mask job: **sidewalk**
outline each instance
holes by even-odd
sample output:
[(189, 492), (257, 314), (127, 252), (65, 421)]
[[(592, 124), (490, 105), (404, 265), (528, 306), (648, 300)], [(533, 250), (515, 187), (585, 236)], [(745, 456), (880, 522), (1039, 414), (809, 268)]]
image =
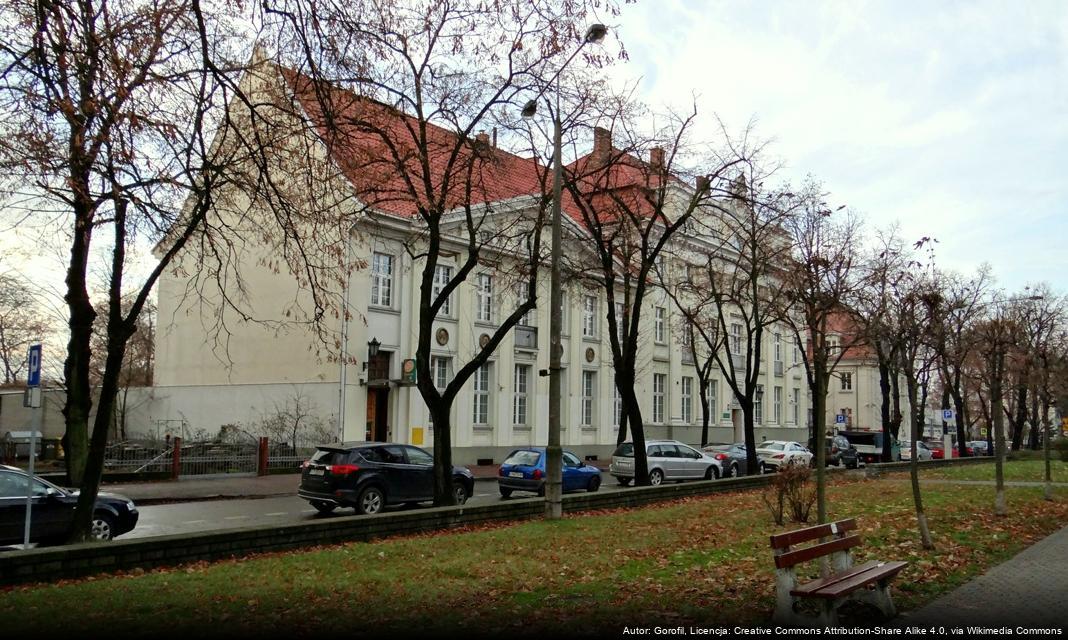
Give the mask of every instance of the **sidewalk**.
[[(102, 484), (101, 491), (116, 493), (126, 496), (136, 503), (146, 505), (165, 503), (199, 501), (204, 500), (295, 496), (300, 483), (300, 475), (295, 473), (261, 476), (242, 475), (238, 476), (205, 478), (187, 477), (179, 480), (133, 483)], [(466, 468), (471, 470), (477, 481), (494, 481), (497, 476), (499, 465), (471, 465)], [(596, 461), (589, 463), (607, 470), (608, 461)]]
[(1068, 526), (1021, 552), (1016, 556), (924, 607), (913, 612), (903, 614), (894, 621), (895, 626), (902, 627), (915, 625), (924, 627), (937, 626), (954, 627), (980, 626), (985, 627), (1068, 628), (1068, 610), (1065, 606), (1065, 599), (1068, 592)]

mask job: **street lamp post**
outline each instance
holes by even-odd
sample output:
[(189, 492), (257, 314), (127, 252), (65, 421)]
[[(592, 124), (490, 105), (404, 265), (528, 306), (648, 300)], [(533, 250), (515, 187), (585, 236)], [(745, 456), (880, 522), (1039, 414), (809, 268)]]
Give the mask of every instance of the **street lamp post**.
[[(562, 451), (560, 439), (561, 423), (561, 361), (563, 348), (561, 343), (562, 323), (562, 301), (560, 263), (561, 251), (562, 136), (562, 127), (559, 103), (559, 89), (557, 86), (555, 107), (553, 111), (553, 175), (551, 221), (552, 229), (550, 292), (550, 340), (548, 434), (547, 457), (546, 516), (551, 519), (562, 518)], [(548, 85), (557, 81), (562, 72), (587, 43), (599, 43), (606, 36), (607, 28), (602, 24), (593, 24), (588, 28), (583, 42), (558, 70)], [(522, 111), (522, 117), (530, 118), (535, 115), (537, 108), (536, 98), (526, 103)]]

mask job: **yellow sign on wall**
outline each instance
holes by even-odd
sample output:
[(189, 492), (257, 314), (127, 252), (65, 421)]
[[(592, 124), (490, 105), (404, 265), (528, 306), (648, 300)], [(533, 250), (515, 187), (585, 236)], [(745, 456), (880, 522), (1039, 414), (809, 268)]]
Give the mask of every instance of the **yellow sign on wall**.
[(421, 426), (411, 426), (411, 436), (410, 441), (412, 445), (418, 446), (422, 446), (424, 443), (424, 428)]

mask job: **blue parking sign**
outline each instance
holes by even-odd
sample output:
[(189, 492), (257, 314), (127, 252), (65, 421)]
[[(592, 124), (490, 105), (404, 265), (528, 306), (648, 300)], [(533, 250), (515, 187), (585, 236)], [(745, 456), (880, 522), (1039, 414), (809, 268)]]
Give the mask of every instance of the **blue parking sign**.
[(845, 424), (846, 422), (846, 416), (841, 414), (839, 414), (835, 416), (835, 420), (836, 424)]
[(954, 421), (954, 411), (950, 409), (946, 409), (942, 411), (942, 419), (945, 421)]
[(34, 344), (29, 347), (27, 365), (27, 387), (39, 387), (41, 382), (42, 344)]

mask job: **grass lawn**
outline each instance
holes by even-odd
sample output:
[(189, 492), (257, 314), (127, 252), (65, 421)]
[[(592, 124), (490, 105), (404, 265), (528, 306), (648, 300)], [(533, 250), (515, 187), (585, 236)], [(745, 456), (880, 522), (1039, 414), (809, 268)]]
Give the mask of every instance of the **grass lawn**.
[[(925, 470), (922, 477), (957, 480), (986, 480), (993, 481), (995, 477), (995, 464), (986, 464)], [(1045, 478), (1045, 466), (1043, 460), (1012, 460), (1007, 462), (1004, 468), (1005, 481), (1018, 481), (1043, 482)], [(1068, 483), (1068, 463), (1060, 461), (1054, 451), (1054, 456), (1051, 462), (1051, 477), (1053, 482)]]
[[(0, 619), (5, 637), (76, 635), (90, 637), (226, 634), (306, 637), (325, 633), (420, 633), (536, 635), (555, 632), (621, 635), (623, 625), (752, 624), (766, 623), (774, 603), (774, 580), (768, 536), (777, 531), (756, 490), (684, 500), (637, 509), (590, 513), (554, 522), (538, 521), (319, 548), (216, 563), (44, 585), (21, 586), (0, 590)], [(1042, 500), (1040, 488), (1009, 488), (1010, 516), (994, 519), (992, 486), (927, 485), (923, 492), (938, 550), (925, 553), (918, 544), (908, 483), (897, 473), (877, 480), (837, 476), (828, 490), (832, 518), (858, 517), (864, 543), (854, 559), (909, 560), (911, 565), (896, 579), (895, 600), (902, 611), (920, 606), (1068, 523), (1068, 490), (1059, 488), (1052, 503)]]

